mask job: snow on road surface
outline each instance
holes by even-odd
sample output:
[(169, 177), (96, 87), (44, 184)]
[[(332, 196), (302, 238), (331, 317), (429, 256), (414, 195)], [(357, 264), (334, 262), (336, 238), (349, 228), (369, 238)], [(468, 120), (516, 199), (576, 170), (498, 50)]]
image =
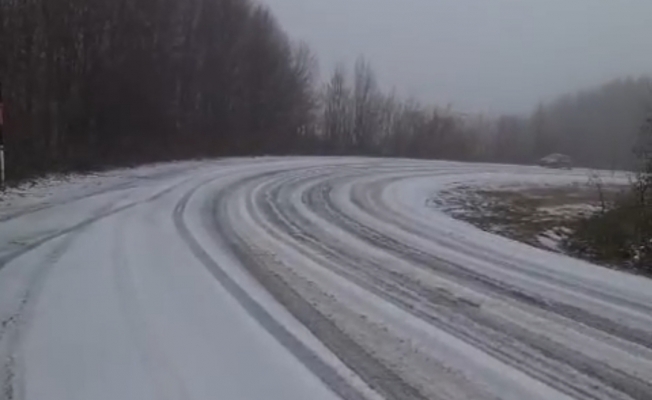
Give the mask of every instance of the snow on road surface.
[(25, 190), (0, 209), (0, 399), (347, 399), (652, 399), (652, 281), (603, 268), (486, 233), (431, 207), (433, 196), (456, 185), (563, 184), (587, 179), (582, 172), (547, 171), (539, 168), (438, 162), (346, 158), (260, 158), (169, 164), (76, 179), (36, 190), (38, 199)]

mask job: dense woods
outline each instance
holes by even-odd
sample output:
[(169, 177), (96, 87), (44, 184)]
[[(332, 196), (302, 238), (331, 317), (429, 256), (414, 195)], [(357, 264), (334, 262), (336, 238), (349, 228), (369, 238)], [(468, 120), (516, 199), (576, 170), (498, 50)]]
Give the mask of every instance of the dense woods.
[(55, 169), (80, 168), (187, 157), (298, 151), (312, 117), (312, 57), (305, 47), (293, 46), (266, 9), (244, 0), (190, 0), (186, 1), (154, 0), (1, 0), (0, 8), (0, 78), (4, 84), (7, 122), (7, 140), (9, 172), (14, 177)]
[(0, 0), (0, 78), (4, 86), (9, 177), (15, 179), (54, 170), (81, 169), (193, 157), (271, 154), (316, 154), (390, 156), (529, 163), (550, 152), (566, 152), (582, 165), (605, 168), (633, 167), (632, 148), (645, 111), (644, 99), (649, 98), (649, 79), (615, 81), (600, 88), (568, 96), (541, 106), (530, 116), (463, 116), (450, 110), (424, 105), (381, 91), (371, 66), (361, 58), (350, 71), (342, 65), (321, 83), (317, 76), (317, 61), (306, 46), (291, 42), (267, 9), (248, 0)]

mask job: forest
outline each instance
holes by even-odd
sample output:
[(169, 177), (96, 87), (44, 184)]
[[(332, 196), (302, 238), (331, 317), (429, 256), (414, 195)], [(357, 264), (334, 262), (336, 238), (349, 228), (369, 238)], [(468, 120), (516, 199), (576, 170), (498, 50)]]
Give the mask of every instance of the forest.
[(17, 180), (53, 171), (84, 170), (110, 166), (202, 157), (308, 154), (429, 158), (529, 164), (554, 151), (569, 154), (578, 165), (607, 169), (633, 168), (636, 159), (632, 149), (650, 105), (652, 81), (649, 77), (621, 79), (540, 105), (529, 115), (466, 115), (444, 108), (404, 99), (380, 89), (371, 65), (362, 57), (352, 66), (340, 66), (328, 77), (320, 78), (317, 60), (307, 45), (290, 40), (267, 8), (247, 0), (0, 0), (0, 81), (3, 85), (5, 109), (5, 137), (9, 180)]
[[(540, 104), (529, 117), (505, 116), (498, 118), (494, 131), (494, 142), (496, 150), (493, 156), (505, 162), (527, 162), (554, 152), (558, 152), (570, 155), (577, 164), (587, 167), (613, 170), (634, 168), (637, 160), (634, 151), (646, 118), (652, 110), (652, 79), (648, 77), (617, 79), (598, 87), (564, 95), (547, 104)], [(505, 146), (508, 142), (512, 146)]]

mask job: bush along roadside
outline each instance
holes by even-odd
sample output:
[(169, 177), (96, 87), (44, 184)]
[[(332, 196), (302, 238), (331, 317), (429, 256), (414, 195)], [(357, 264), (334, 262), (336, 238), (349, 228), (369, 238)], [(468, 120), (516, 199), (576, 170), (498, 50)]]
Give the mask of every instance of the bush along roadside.
[(652, 213), (651, 208), (637, 202), (635, 197), (630, 193), (603, 212), (599, 212), (577, 222), (572, 232), (565, 240), (563, 245), (572, 254), (582, 258), (619, 268), (634, 270), (641, 273), (652, 275)]
[(641, 273), (652, 276), (652, 117), (649, 117), (644, 124), (639, 142), (635, 150), (639, 160), (639, 168), (632, 182), (630, 190), (623, 196), (600, 212), (578, 221), (572, 234), (565, 240), (564, 245), (569, 251), (579, 257), (616, 267), (621, 267)]

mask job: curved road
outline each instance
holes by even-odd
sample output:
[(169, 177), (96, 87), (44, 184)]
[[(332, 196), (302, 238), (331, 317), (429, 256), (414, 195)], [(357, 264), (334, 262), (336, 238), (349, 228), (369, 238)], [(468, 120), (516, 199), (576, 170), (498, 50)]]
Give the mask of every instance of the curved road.
[(280, 399), (284, 400), (323, 399), (652, 399), (652, 281), (616, 272), (483, 233), (428, 206), (439, 191), (456, 186), (586, 182), (583, 172), (550, 172), (539, 168), (440, 162), (344, 158), (260, 158), (178, 164), (173, 168), (150, 168), (107, 184), (99, 176), (96, 190), (68, 186), (69, 194), (1, 214), (0, 232), (0, 399)]

